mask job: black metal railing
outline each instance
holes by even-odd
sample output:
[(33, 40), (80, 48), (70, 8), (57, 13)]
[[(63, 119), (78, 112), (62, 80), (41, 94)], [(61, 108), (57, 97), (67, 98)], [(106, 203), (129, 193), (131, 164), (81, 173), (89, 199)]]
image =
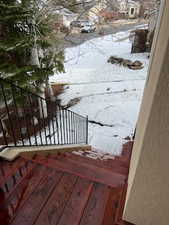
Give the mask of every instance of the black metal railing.
[(80, 115), (69, 110), (65, 109), (58, 105), (56, 101), (47, 100), (31, 92), (13, 84), (11, 81), (7, 81), (0, 78), (0, 147), (13, 147), (40, 146), (53, 145), (76, 144), (88, 144), (88, 117), (84, 117)]

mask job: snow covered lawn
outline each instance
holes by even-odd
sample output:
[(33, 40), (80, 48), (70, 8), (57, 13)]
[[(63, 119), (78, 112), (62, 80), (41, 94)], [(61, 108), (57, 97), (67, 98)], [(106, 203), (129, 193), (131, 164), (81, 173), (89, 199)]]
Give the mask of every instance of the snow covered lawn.
[[(121, 32), (114, 35), (106, 36), (88, 41), (81, 45), (73, 48), (66, 49), (66, 61), (65, 65), (66, 73), (53, 76), (50, 80), (52, 82), (68, 83), (64, 93), (60, 97), (62, 106), (66, 104), (72, 99), (79, 97), (81, 101), (70, 109), (85, 116), (88, 115), (90, 120), (104, 125), (102, 126), (92, 123), (89, 124), (89, 142), (94, 148), (113, 155), (120, 155), (122, 148), (122, 144), (126, 142), (125, 137), (133, 135), (137, 119), (143, 91), (148, 67), (148, 61), (147, 54), (130, 54), (131, 48), (131, 43), (128, 39), (118, 42), (119, 38), (129, 37), (129, 32)], [(132, 61), (139, 60), (144, 63), (144, 68), (141, 70), (130, 70), (130, 69), (107, 63), (108, 58), (112, 55), (134, 60)]]

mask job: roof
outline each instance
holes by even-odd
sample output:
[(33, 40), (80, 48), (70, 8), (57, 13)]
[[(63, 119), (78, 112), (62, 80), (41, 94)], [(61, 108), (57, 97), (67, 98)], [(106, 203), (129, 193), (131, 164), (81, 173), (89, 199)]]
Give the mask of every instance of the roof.
[(54, 13), (67, 16), (72, 16), (70, 15), (75, 16), (77, 15), (77, 14), (73, 12), (66, 8), (61, 7), (57, 7), (57, 8), (53, 10)]

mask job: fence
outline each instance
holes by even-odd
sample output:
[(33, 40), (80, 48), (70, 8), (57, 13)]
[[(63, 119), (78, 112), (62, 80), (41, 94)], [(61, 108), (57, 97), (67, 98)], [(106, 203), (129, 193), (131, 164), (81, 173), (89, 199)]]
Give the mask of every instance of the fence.
[(10, 147), (43, 146), (54, 145), (77, 144), (88, 144), (88, 117), (84, 117), (80, 115), (69, 110), (63, 108), (57, 105), (56, 101), (47, 100), (29, 91), (15, 85), (11, 81), (7, 81), (0, 78), (0, 143), (1, 147)]

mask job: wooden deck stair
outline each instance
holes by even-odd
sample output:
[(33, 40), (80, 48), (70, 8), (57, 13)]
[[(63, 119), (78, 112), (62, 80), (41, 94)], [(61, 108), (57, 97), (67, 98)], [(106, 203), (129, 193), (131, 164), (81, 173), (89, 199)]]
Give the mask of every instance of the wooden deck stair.
[(122, 225), (122, 216), (124, 205), (127, 187), (128, 168), (131, 152), (131, 145), (128, 145), (123, 153), (121, 157), (115, 157), (115, 159), (106, 161), (95, 160), (70, 153), (57, 155), (53, 154), (46, 156), (40, 155), (36, 155), (32, 158), (26, 156), (17, 158), (15, 161), (10, 163), (5, 161), (0, 162), (1, 167), (0, 171), (1, 175), (0, 184), (0, 225), (7, 225), (9, 224), (14, 225)]

